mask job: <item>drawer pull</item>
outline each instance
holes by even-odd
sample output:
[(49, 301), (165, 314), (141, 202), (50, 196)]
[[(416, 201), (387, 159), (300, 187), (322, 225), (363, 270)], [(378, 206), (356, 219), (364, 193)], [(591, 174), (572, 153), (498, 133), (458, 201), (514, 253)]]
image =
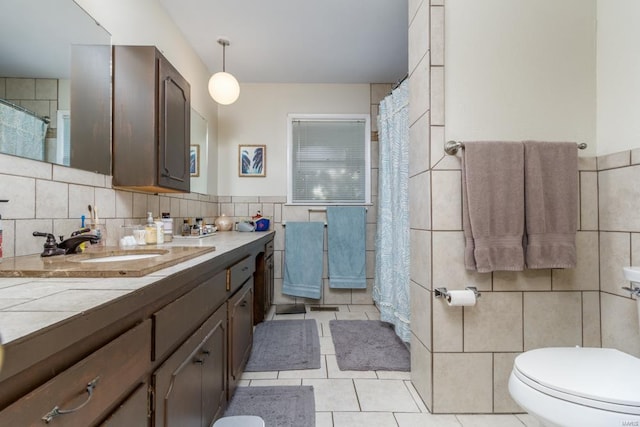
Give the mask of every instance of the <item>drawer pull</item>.
[(247, 305), (247, 300), (243, 300), (240, 304), (240, 307), (246, 307)]
[(202, 350), (202, 354), (204, 355), (208, 355), (206, 356), (210, 355), (210, 351), (208, 350)]
[(200, 365), (204, 363), (204, 360), (199, 358), (195, 358), (193, 361), (194, 364), (200, 364)]
[(244, 272), (249, 270), (249, 268), (250, 267), (246, 266), (244, 267), (243, 267), (241, 271)]
[(56, 406), (48, 413), (44, 416), (42, 418), (43, 421), (48, 424), (56, 417), (62, 415), (73, 413), (81, 409), (87, 405), (90, 401), (92, 397), (94, 389), (96, 388), (99, 377), (97, 377), (87, 384), (86, 391), (88, 396), (85, 401), (78, 406), (74, 408), (70, 409), (62, 409), (58, 406)]

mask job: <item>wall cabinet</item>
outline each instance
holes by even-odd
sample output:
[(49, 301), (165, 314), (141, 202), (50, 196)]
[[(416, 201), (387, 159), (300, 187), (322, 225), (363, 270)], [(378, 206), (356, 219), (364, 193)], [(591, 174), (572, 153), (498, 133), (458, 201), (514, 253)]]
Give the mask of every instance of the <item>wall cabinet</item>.
[(190, 192), (189, 156), (190, 132), (190, 85), (159, 51), (154, 46), (114, 46), (113, 55), (113, 151), (112, 156), (113, 186), (151, 192)]

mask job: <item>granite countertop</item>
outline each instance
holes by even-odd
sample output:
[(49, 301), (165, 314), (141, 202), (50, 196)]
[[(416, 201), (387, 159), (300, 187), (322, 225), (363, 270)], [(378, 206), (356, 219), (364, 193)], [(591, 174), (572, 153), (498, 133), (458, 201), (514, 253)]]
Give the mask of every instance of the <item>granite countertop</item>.
[[(0, 265), (4, 277), (0, 277), (0, 336), (3, 343), (7, 343), (131, 293), (173, 274), (192, 267), (262, 238), (274, 232), (220, 232), (213, 235), (198, 239), (175, 239), (170, 243), (140, 247), (136, 249), (162, 251), (162, 255), (154, 258), (118, 263), (105, 263), (98, 267), (71, 261), (59, 260), (62, 267), (61, 271), (67, 271), (60, 277), (53, 277), (52, 268), (42, 270), (42, 261), (32, 259), (26, 262), (41, 263), (39, 267), (30, 275), (11, 273), (15, 266), (25, 267), (18, 258), (31, 258), (27, 257), (5, 258)], [(131, 274), (113, 274), (114, 271), (129, 271)], [(113, 264), (118, 266), (105, 267), (105, 265)], [(100, 271), (104, 273), (93, 274)]]

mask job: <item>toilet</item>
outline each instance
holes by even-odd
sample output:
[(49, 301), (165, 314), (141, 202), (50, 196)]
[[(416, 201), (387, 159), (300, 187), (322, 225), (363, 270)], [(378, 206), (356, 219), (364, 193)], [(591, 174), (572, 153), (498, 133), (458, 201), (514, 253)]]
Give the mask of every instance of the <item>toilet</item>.
[[(606, 348), (559, 347), (555, 348), (542, 348), (528, 351), (516, 357), (509, 381), (509, 391), (513, 399), (524, 409), (546, 426), (571, 427), (640, 426), (640, 359), (614, 349)], [(624, 267), (625, 277), (632, 282), (634, 288), (640, 288), (640, 267)], [(637, 299), (639, 325), (640, 323), (640, 295)], [(640, 290), (633, 292), (639, 294)]]
[(255, 416), (244, 416), (232, 416), (224, 417), (219, 419), (214, 423), (212, 427), (266, 427), (263, 419), (259, 417)]

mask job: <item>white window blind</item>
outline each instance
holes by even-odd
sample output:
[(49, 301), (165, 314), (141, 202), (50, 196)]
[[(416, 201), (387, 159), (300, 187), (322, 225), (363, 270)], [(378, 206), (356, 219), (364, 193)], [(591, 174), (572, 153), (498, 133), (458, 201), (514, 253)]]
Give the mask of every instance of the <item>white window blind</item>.
[(368, 115), (316, 115), (307, 115), (303, 116), (289, 115), (289, 204), (368, 204), (370, 200), (370, 174), (369, 119)]

